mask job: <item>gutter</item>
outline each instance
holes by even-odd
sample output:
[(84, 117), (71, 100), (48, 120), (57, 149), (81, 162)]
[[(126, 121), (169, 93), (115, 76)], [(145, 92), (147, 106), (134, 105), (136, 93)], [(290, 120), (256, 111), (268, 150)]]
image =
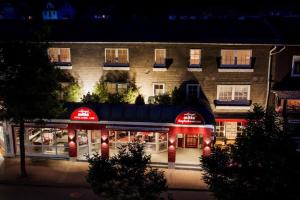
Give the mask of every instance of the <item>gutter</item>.
[(271, 83), (271, 77), (272, 69), (271, 71), (272, 65), (272, 56), (280, 53), (284, 50), (285, 50), (286, 46), (284, 44), (283, 47), (276, 52), (278, 46), (276, 44), (269, 52), (268, 70), (268, 74), (267, 89), (267, 95), (265, 104), (265, 108), (266, 110), (269, 106), (270, 91)]

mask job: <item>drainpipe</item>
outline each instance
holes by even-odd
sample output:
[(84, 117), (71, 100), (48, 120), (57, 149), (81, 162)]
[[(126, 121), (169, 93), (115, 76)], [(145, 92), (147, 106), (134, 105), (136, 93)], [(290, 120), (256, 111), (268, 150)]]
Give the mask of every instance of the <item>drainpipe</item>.
[(272, 65), (271, 67), (272, 63), (272, 56), (276, 54), (281, 53), (286, 47), (287, 46), (283, 46), (280, 50), (276, 52), (276, 50), (278, 46), (275, 45), (269, 52), (268, 70), (268, 74), (267, 87), (267, 95), (265, 105), (265, 109), (267, 109), (269, 105), (270, 90), (271, 82), (270, 84), (271, 80), (271, 76), (272, 70), (271, 71)]

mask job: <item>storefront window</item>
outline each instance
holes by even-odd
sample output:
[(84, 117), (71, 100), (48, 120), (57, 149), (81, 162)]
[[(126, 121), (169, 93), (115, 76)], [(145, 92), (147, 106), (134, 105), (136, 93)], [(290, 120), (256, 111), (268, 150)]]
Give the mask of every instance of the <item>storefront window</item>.
[(136, 142), (143, 143), (145, 146), (145, 150), (147, 151), (156, 152), (163, 151), (167, 149), (167, 133), (149, 132), (126, 131), (109, 131), (109, 141), (110, 147), (113, 151), (114, 150), (121, 145), (130, 142)]
[[(25, 144), (25, 150), (27, 154), (32, 155), (37, 154), (56, 155), (60, 155), (67, 156), (68, 154), (68, 134), (66, 129), (54, 128), (25, 128), (25, 134), (24, 138)], [(19, 153), (19, 128), (15, 126), (14, 130), (16, 141), (17, 153)]]
[(0, 126), (0, 156), (5, 154), (5, 149), (4, 146), (5, 148), (4, 137), (3, 126)]
[(224, 122), (217, 121), (216, 124), (216, 128), (215, 126), (216, 130), (216, 137), (224, 137), (225, 136), (224, 131), (225, 133), (225, 129)]

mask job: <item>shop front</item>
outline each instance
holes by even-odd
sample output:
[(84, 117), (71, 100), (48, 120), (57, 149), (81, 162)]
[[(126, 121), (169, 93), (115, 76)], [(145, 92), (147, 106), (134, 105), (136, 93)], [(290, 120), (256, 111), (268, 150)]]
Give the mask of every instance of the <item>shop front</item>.
[[(191, 154), (196, 155), (192, 159), (198, 161), (199, 155), (209, 155), (210, 151), (211, 137), (211, 133), (213, 130), (214, 118), (206, 109), (200, 108), (195, 109), (183, 107), (166, 106), (158, 105), (121, 105), (95, 104), (86, 106), (78, 103), (74, 103), (67, 107), (68, 111), (66, 118), (46, 120), (43, 124), (25, 123), (25, 152), (27, 156), (51, 157), (75, 160), (86, 160), (87, 156), (91, 156), (95, 154), (101, 155), (107, 158), (116, 154), (119, 146), (132, 142), (138, 142), (144, 144), (146, 153), (151, 155), (151, 161), (168, 164), (170, 168), (174, 168), (176, 162), (183, 163)], [(10, 125), (11, 129), (11, 144), (7, 146), (12, 147), (14, 155), (19, 155), (19, 127), (15, 125)], [(2, 148), (3, 144), (2, 140), (6, 137), (0, 130), (0, 147), (6, 151), (10, 148)], [(179, 154), (176, 157), (176, 150)]]
[[(150, 154), (155, 158), (163, 157), (161, 162), (168, 163), (170, 168), (175, 168), (176, 153), (176, 149), (181, 148), (185, 149), (190, 148), (201, 150), (203, 155), (209, 155), (210, 152), (211, 134), (213, 126), (205, 122), (205, 118), (198, 112), (193, 110), (182, 111), (174, 110), (172, 112), (172, 107), (164, 108), (159, 108), (160, 112), (155, 112), (156, 105), (146, 109), (140, 106), (131, 106), (131, 108), (137, 112), (126, 113), (126, 107), (121, 107), (113, 113), (114, 109), (108, 105), (102, 105), (95, 108), (89, 107), (75, 107), (70, 115), (70, 120), (68, 125), (69, 143), (69, 157), (81, 160), (87, 159), (87, 155), (99, 154), (105, 157), (113, 156), (117, 151), (119, 146), (132, 142), (138, 142), (144, 144), (146, 153)], [(156, 114), (160, 119), (151, 118)]]

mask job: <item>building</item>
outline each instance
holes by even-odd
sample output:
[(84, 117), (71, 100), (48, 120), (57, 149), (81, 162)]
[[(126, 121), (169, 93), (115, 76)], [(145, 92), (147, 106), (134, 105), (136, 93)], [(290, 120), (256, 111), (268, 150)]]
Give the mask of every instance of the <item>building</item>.
[[(158, 24), (140, 22), (128, 23), (122, 21), (114, 25), (105, 22), (101, 24), (80, 24), (69, 22), (57, 22), (53, 24), (50, 39), (48, 53), (51, 62), (76, 78), (84, 94), (92, 92), (95, 85), (101, 79), (107, 84), (112, 92), (118, 92), (128, 88), (128, 80), (133, 81), (145, 99), (147, 105), (120, 105), (71, 103), (67, 105), (68, 114), (60, 119), (49, 119), (46, 125), (26, 124), (26, 154), (33, 156), (43, 156), (67, 158), (84, 159), (84, 154), (96, 152), (106, 156), (112, 155), (118, 145), (132, 141), (143, 141), (153, 158), (152, 162), (167, 163), (172, 169), (177, 164), (197, 164), (199, 155), (209, 153), (209, 148), (211, 142), (210, 135), (215, 132), (217, 139), (217, 143), (222, 144), (233, 141), (242, 130), (246, 122), (246, 115), (253, 104), (258, 104), (267, 107), (271, 85), (273, 91), (280, 99), (284, 99), (270, 82), (270, 76), (280, 76), (281, 70), (275, 66), (281, 66), (280, 62), (286, 63), (279, 53), (273, 56), (275, 49), (279, 50), (282, 45), (270, 24), (260, 20), (249, 19), (237, 20), (229, 20), (206, 20), (194, 22), (175, 23), (169, 22)], [(186, 101), (198, 99), (198, 106), (172, 106), (147, 104), (151, 102), (154, 96), (172, 92), (176, 86)], [(18, 155), (18, 127), (6, 125), (4, 133), (9, 148), (5, 154)], [(1, 33), (2, 38), (6, 39), (28, 37), (28, 29), (23, 28), (24, 34), (14, 33), (10, 29)], [(297, 75), (297, 63), (292, 68)], [(294, 57), (296, 63), (298, 56)]]

